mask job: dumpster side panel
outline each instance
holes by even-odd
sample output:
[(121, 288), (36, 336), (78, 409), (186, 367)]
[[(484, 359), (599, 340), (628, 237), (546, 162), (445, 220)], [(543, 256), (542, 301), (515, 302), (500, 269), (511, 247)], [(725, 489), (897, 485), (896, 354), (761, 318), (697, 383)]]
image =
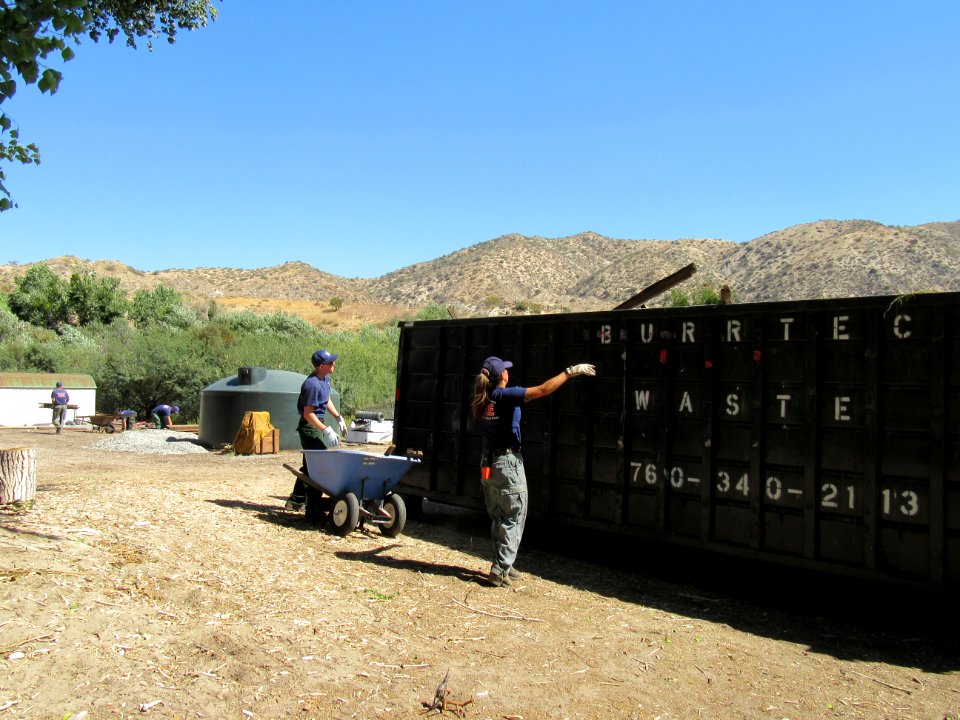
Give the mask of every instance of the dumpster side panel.
[(595, 363), (598, 377), (576, 379), (548, 398), (524, 406), (524, 460), (531, 492), (531, 514), (562, 527), (583, 527), (817, 569), (920, 584), (960, 585), (960, 293), (903, 296), (406, 323), (401, 332), (395, 438), (398, 452), (421, 452), (425, 461), (401, 481), (401, 491), (478, 509), (480, 435), (468, 409), (475, 376), (486, 355), (512, 359), (511, 383), (533, 387), (575, 362)]

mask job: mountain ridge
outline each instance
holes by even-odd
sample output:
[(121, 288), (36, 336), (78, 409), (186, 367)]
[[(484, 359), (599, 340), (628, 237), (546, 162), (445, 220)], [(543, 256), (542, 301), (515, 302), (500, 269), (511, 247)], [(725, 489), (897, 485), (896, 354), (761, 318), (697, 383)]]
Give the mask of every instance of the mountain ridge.
[[(375, 303), (409, 309), (436, 303), (457, 309), (460, 314), (499, 314), (521, 310), (550, 312), (610, 309), (650, 284), (693, 262), (699, 271), (679, 287), (688, 291), (705, 283), (730, 285), (737, 303), (960, 290), (960, 221), (908, 226), (888, 226), (869, 220), (823, 220), (784, 228), (744, 243), (715, 239), (640, 240), (614, 239), (588, 231), (560, 238), (508, 234), (372, 278), (346, 278), (327, 273), (299, 260), (256, 269), (205, 268), (141, 271), (114, 260), (89, 261), (71, 255), (40, 261), (62, 276), (85, 270), (116, 278), (128, 294), (163, 283), (196, 300), (247, 298), (302, 300), (307, 297), (323, 305), (336, 296), (348, 303)], [(12, 290), (15, 278), (37, 263), (21, 264), (0, 264), (0, 290)]]

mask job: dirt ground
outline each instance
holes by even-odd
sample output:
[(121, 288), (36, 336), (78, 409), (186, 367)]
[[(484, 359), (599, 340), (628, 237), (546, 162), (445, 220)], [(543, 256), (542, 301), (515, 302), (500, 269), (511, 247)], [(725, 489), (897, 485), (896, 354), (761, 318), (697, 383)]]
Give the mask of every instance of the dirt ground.
[[(0, 449), (36, 447), (38, 488), (33, 509), (0, 512), (0, 718), (418, 718), (448, 672), (448, 700), (465, 703), (464, 718), (714, 719), (896, 718), (950, 720), (960, 717), (960, 662), (956, 614), (948, 602), (827, 578), (728, 566), (616, 543), (592, 543), (569, 535), (562, 543), (534, 526), (528, 531), (517, 566), (526, 576), (510, 588), (488, 588), (479, 579), (488, 567), (485, 517), (432, 504), (395, 539), (362, 530), (343, 538), (315, 528), (282, 507), (294, 479), (281, 463), (300, 463), (297, 453), (246, 457), (216, 454), (150, 455), (106, 451), (91, 447), (105, 437), (89, 430), (0, 429)], [(758, 584), (744, 590), (750, 572)]]

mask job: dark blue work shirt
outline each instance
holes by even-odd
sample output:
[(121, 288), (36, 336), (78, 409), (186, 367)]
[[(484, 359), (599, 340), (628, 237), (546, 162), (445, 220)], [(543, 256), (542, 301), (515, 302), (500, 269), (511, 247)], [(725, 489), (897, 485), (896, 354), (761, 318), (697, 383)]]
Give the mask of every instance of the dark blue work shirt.
[(323, 422), (331, 394), (331, 387), (329, 376), (322, 380), (312, 373), (303, 382), (297, 404), (298, 412), (302, 419), (305, 407), (313, 407), (318, 419)]
[(69, 394), (65, 389), (59, 388), (54, 390), (51, 394), (51, 398), (52, 402), (56, 405), (65, 405), (69, 403)]
[(484, 444), (484, 449), (492, 451), (508, 449), (519, 449), (521, 445), (521, 434), (520, 430), (521, 414), (526, 388), (520, 387), (513, 387), (501, 388), (497, 387), (493, 392), (485, 408), (481, 422)]

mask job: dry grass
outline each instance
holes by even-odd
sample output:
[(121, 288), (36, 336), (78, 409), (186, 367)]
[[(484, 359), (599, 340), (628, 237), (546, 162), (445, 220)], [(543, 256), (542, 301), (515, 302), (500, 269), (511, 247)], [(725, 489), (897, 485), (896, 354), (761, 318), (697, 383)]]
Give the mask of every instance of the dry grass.
[(271, 298), (224, 297), (217, 300), (217, 304), (223, 309), (229, 311), (247, 310), (260, 314), (283, 312), (298, 315), (308, 322), (324, 329), (354, 331), (366, 325), (378, 325), (395, 322), (406, 317), (414, 317), (418, 308), (404, 308), (391, 305), (371, 303), (345, 303), (339, 310), (335, 310), (328, 304), (307, 301)]

